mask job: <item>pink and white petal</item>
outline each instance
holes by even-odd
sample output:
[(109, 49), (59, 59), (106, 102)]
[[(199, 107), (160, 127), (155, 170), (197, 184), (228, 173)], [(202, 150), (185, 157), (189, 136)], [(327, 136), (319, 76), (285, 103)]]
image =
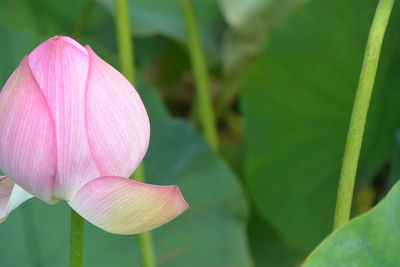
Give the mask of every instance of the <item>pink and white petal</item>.
[(0, 95), (0, 167), (6, 175), (13, 178), (13, 180), (30, 193), (47, 202), (51, 201), (54, 184), (54, 180), (56, 173), (56, 143), (54, 127), (54, 123), (45, 99), (30, 69), (27, 58), (24, 58), (17, 69), (8, 80)]
[(86, 106), (86, 124), (89, 144), (93, 157), (99, 168), (102, 176), (116, 176), (129, 177), (143, 158), (148, 148), (150, 132), (150, 128), (148, 116), (142, 101), (140, 97), (134, 88), (124, 76), (100, 58), (87, 46), (90, 61), (87, 85)]
[(86, 49), (70, 38), (56, 36), (46, 41), (37, 47), (29, 56), (29, 63), (34, 75), (40, 86), (45, 96), (51, 111), (55, 124), (57, 139), (57, 173), (55, 182), (54, 195), (59, 198), (68, 200), (78, 189), (92, 179), (99, 176), (100, 174), (90, 152), (86, 133), (85, 120), (85, 92), (89, 61)]
[(90, 222), (106, 231), (117, 234), (135, 234), (151, 230), (164, 224), (175, 218), (188, 208), (188, 204), (184, 200), (180, 191), (177, 186), (158, 186), (142, 183), (121, 177), (109, 176), (95, 179), (86, 184), (72, 199), (69, 203), (72, 208), (83, 217)]
[(14, 183), (11, 179), (7, 177), (1, 176), (0, 179), (0, 222), (3, 222), (7, 217), (10, 212), (16, 208), (21, 204), (27, 200), (33, 197), (33, 196)]

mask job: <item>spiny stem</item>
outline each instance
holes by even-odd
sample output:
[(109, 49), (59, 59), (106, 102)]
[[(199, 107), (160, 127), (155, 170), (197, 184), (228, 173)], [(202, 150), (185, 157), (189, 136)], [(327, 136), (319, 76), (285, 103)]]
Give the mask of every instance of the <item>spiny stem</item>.
[(203, 129), (206, 139), (214, 150), (218, 150), (218, 139), (215, 116), (213, 110), (209, 85), (209, 80), (206, 61), (205, 58), (204, 51), (193, 4), (191, 0), (181, 0), (181, 3), (186, 22), (189, 45), (188, 46), (195, 78), (197, 94), (196, 104), (200, 118), (201, 126)]
[(72, 209), (71, 210), (71, 222), (70, 245), (70, 266), (73, 267), (82, 267), (83, 265), (83, 258), (84, 236), (84, 219)]
[(394, 0), (380, 0), (376, 10), (375, 15), (370, 30), (368, 39), (358, 86), (355, 98), (345, 149), (342, 166), (338, 191), (334, 223), (334, 229), (341, 227), (349, 221), (350, 217), (354, 187), (356, 177), (357, 169), (367, 115), (375, 78), (383, 39), (394, 2)]
[[(129, 11), (128, 0), (116, 0), (116, 23), (117, 31), (118, 49), (118, 53), (121, 71), (131, 83), (135, 83), (135, 68), (133, 48), (133, 43), (131, 33), (129, 15)], [(151, 235), (151, 232), (146, 232), (137, 235), (140, 254), (141, 263), (143, 267), (153, 267), (156, 265), (154, 252)], [(142, 163), (136, 170), (132, 177), (137, 177), (136, 181), (145, 182), (144, 175), (146, 172)]]

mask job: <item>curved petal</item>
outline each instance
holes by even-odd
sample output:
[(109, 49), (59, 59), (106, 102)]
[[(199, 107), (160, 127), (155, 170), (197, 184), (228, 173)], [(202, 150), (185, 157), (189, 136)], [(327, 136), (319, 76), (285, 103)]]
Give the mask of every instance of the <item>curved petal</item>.
[(25, 201), (33, 197), (34, 196), (27, 192), (17, 185), (9, 178), (0, 175), (0, 222), (3, 222), (7, 217), (10, 212), (16, 208)]
[(86, 124), (89, 143), (93, 157), (99, 168), (102, 176), (116, 176), (129, 177), (140, 162), (146, 153), (149, 141), (150, 129), (148, 117), (144, 106), (138, 94), (131, 84), (116, 70), (100, 58), (87, 46), (90, 61), (89, 72), (87, 84), (86, 107)]
[(189, 207), (183, 198), (179, 189), (175, 186), (157, 186), (145, 184), (121, 177), (108, 176), (95, 179), (86, 184), (72, 199), (69, 204), (74, 210), (91, 223), (109, 232), (119, 234), (134, 234), (148, 231), (166, 223), (175, 218)]
[(52, 193), (54, 185), (54, 179), (56, 172), (56, 142), (54, 128), (54, 124), (48, 106), (38, 85), (32, 74), (28, 63), (28, 59), (24, 58), (17, 69), (8, 80), (0, 95), (0, 166), (3, 171), (17, 183), (27, 191), (47, 202), (51, 200)]
[(70, 38), (56, 36), (39, 45), (29, 56), (29, 63), (33, 73), (45, 96), (55, 122), (56, 133), (57, 137), (57, 174), (55, 182), (54, 195), (59, 198), (68, 200), (78, 189), (90, 180), (100, 175), (90, 153), (87, 138), (85, 124), (85, 93), (86, 81), (88, 70), (88, 55), (86, 49)]

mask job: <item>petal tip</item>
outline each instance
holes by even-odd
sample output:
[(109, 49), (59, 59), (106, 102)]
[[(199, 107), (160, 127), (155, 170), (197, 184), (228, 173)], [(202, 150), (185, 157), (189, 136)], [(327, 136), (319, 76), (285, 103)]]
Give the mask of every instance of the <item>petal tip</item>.
[(76, 41), (70, 37), (66, 36), (59, 36), (57, 35), (50, 38), (42, 43), (31, 52), (31, 54), (32, 54), (39, 49), (40, 50), (45, 53), (50, 53), (55, 52), (52, 50), (56, 47), (72, 47), (79, 50), (85, 54), (87, 57), (88, 53), (87, 50), (81, 45)]
[(0, 224), (4, 222), (5, 222), (8, 217), (8, 213), (4, 211), (0, 213)]
[(88, 55), (88, 51), (80, 44), (76, 41), (70, 37), (66, 36), (55, 36), (58, 38), (55, 40), (62, 40), (64, 42), (69, 44), (78, 49), (86, 55)]
[(181, 191), (178, 186), (173, 186), (173, 190), (175, 195), (176, 195), (177, 200), (180, 202), (181, 206), (181, 213), (182, 213), (188, 209), (190, 207), (186, 200), (185, 200)]
[(0, 177), (0, 223), (4, 222), (7, 218), (10, 212), (16, 208), (20, 205), (25, 201), (33, 197), (33, 196), (14, 183), (10, 178), (6, 177)]

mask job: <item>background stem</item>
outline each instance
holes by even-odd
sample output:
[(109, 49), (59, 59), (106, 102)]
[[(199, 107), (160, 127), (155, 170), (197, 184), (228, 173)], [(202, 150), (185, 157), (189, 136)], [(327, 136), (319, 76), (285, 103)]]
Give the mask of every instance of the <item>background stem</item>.
[(70, 245), (70, 266), (73, 267), (82, 267), (83, 265), (83, 257), (84, 235), (84, 219), (72, 209), (71, 210), (71, 222)]
[(119, 59), (120, 69), (123, 74), (131, 83), (135, 84), (135, 69), (134, 62), (135, 62), (133, 50), (133, 44), (130, 25), (129, 14), (129, 9), (128, 0), (116, 0), (116, 31), (117, 35), (118, 55)]
[(368, 39), (358, 86), (355, 98), (345, 149), (342, 166), (338, 191), (337, 201), (334, 222), (334, 230), (347, 223), (350, 218), (351, 208), (358, 163), (362, 142), (368, 110), (376, 74), (383, 39), (394, 2), (394, 0), (380, 0), (372, 23)]
[(203, 46), (199, 30), (194, 7), (192, 0), (181, 0), (181, 3), (186, 22), (189, 45), (189, 51), (195, 78), (197, 94), (196, 104), (200, 118), (201, 126), (203, 129), (206, 139), (214, 150), (218, 150), (218, 139), (216, 125), (215, 115), (213, 110), (209, 85), (209, 80)]
[(76, 38), (83, 34), (84, 33), (94, 5), (94, 1), (96, 0), (87, 0), (81, 12), (77, 22), (75, 26), (73, 34), (75, 38)]
[[(131, 33), (129, 15), (129, 9), (128, 0), (116, 0), (116, 21), (118, 48), (118, 53), (120, 65), (120, 69), (123, 75), (133, 84), (135, 83), (135, 65), (133, 47), (133, 43)], [(143, 267), (155, 267), (155, 258), (151, 235), (151, 232), (146, 232), (137, 235), (141, 259), (140, 259)], [(145, 169), (143, 164), (139, 165), (134, 173), (131, 177), (136, 177), (136, 181), (145, 182)]]

